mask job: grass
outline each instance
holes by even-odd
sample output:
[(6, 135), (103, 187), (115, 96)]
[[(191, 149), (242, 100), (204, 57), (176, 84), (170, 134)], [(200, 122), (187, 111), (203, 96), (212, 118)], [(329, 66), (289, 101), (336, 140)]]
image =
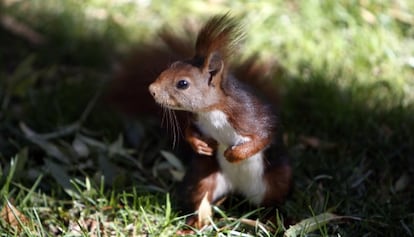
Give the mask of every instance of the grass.
[[(284, 135), (294, 167), (295, 189), (285, 205), (274, 215), (279, 222), (260, 225), (245, 220), (254, 220), (270, 210), (239, 211), (244, 202), (236, 198), (224, 207), (215, 207), (214, 224), (193, 234), (203, 236), (282, 236), (288, 227), (282, 221), (298, 222), (310, 220), (318, 226), (311, 231), (300, 227), (297, 235), (346, 236), (412, 236), (414, 231), (413, 189), (410, 185), (414, 172), (413, 66), (414, 48), (413, 34), (414, 6), (410, 1), (259, 1), (208, 1), (109, 1), (99, 0), (77, 1), (18, 1), (8, 0), (0, 3), (0, 12), (41, 35), (41, 41), (14, 33), (12, 28), (0, 27), (0, 170), (2, 218), (0, 224), (2, 236), (170, 236), (184, 228), (184, 217), (175, 211), (175, 198), (172, 194), (182, 171), (179, 164), (186, 156), (178, 152), (172, 157), (171, 145), (158, 128), (158, 121), (153, 118), (126, 118), (100, 99), (105, 93), (117, 63), (127, 57), (134, 47), (155, 38), (157, 30), (167, 23), (175, 28), (185, 25), (198, 25), (211, 15), (228, 11), (241, 16), (248, 31), (243, 58), (260, 51), (262, 60), (276, 60), (283, 72), (273, 75), (281, 86)], [(336, 217), (318, 222), (325, 213), (336, 213)]]

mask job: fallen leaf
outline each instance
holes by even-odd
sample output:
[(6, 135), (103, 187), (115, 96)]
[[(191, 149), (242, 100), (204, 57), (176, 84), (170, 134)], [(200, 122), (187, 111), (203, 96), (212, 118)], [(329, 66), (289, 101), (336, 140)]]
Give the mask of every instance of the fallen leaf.
[(45, 159), (45, 166), (50, 174), (55, 180), (65, 191), (66, 193), (72, 197), (74, 197), (79, 198), (79, 194), (77, 192), (73, 187), (72, 183), (70, 181), (70, 177), (66, 169), (66, 166), (53, 161), (53, 160), (49, 159)]
[(191, 229), (186, 229), (188, 230), (179, 230), (175, 232), (177, 233), (174, 233), (178, 236), (184, 236), (195, 235), (195, 231)]
[(388, 12), (391, 16), (397, 20), (407, 24), (414, 25), (414, 15), (410, 14), (409, 12), (403, 11), (399, 9), (393, 8), (395, 9), (390, 9)]
[(385, 136), (386, 138), (390, 138), (393, 134), (394, 132), (390, 127), (386, 125), (382, 125), (380, 128), (380, 130), (381, 134)]
[(3, 207), (0, 214), (1, 217), (8, 225), (17, 230), (20, 230), (22, 226), (20, 225), (24, 225), (29, 222), (27, 217), (23, 214), (7, 200), (6, 199), (6, 203)]
[(336, 144), (331, 142), (323, 141), (316, 137), (310, 136), (305, 136), (301, 135), (299, 138), (300, 142), (304, 145), (315, 149), (331, 149), (336, 147), (338, 145)]
[(170, 169), (169, 171), (171, 174), (174, 180), (179, 182), (182, 181), (185, 175), (185, 172), (181, 171), (173, 170), (175, 169)]
[(210, 203), (208, 200), (208, 193), (207, 191), (203, 198), (198, 209), (198, 218), (197, 225), (196, 227), (200, 229), (205, 226), (208, 225), (212, 216), (212, 208)]
[(77, 137), (73, 140), (72, 145), (73, 149), (77, 154), (80, 157), (88, 157), (90, 153), (90, 150), (86, 143), (81, 140), (81, 139)]
[(185, 168), (181, 161), (173, 154), (172, 153), (167, 151), (161, 150), (160, 152), (163, 157), (175, 168), (179, 171), (185, 171)]
[(410, 183), (410, 177), (407, 173), (403, 173), (400, 178), (395, 182), (394, 188), (395, 192), (399, 192), (405, 190), (408, 186)]
[(302, 143), (306, 145), (314, 148), (318, 148), (320, 145), (320, 140), (318, 138), (314, 137), (300, 136), (300, 138), (299, 138)]
[(322, 225), (324, 225), (331, 221), (340, 219), (343, 217), (330, 213), (322, 213), (322, 214), (312, 217), (305, 219), (294, 225), (292, 225), (285, 231), (284, 236), (287, 237), (291, 237), (302, 236), (316, 230)]
[(19, 21), (10, 15), (5, 15), (3, 14), (0, 18), (0, 24), (6, 29), (16, 35), (26, 40), (32, 44), (35, 45), (42, 45), (46, 43), (46, 38), (40, 33), (31, 28), (30, 26), (20, 21)]
[(367, 9), (363, 8), (361, 8), (360, 11), (361, 16), (367, 23), (371, 24), (375, 24), (377, 21), (376, 17), (372, 12)]
[(56, 158), (63, 163), (67, 165), (71, 164), (70, 163), (70, 159), (61, 149), (61, 148), (50, 142), (44, 139), (40, 136), (33, 130), (26, 125), (25, 123), (21, 122), (19, 123), (20, 127), (26, 138), (41, 148), (49, 155)]
[(167, 160), (168, 164), (169, 167), (164, 167), (168, 169), (172, 176), (175, 181), (182, 181), (183, 178), (185, 174), (185, 170), (184, 166), (180, 160), (172, 153), (167, 151), (161, 150), (160, 152), (163, 157)]
[(244, 224), (248, 225), (252, 227), (258, 227), (260, 229), (267, 231), (274, 231), (274, 229), (268, 226), (267, 226), (258, 220), (253, 220), (245, 218), (241, 218), (243, 219), (240, 219), (240, 222)]

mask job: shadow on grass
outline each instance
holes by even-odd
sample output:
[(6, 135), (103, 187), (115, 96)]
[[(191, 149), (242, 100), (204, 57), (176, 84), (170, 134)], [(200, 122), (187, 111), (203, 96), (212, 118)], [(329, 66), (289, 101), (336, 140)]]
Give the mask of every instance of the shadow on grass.
[[(305, 78), (295, 78), (287, 80), (283, 108), (283, 119), (289, 139), (295, 172), (296, 188), (291, 200), (286, 204), (289, 212), (306, 216), (313, 212), (318, 213), (328, 210), (347, 216), (363, 217), (363, 222), (343, 226), (345, 233), (357, 233), (370, 232), (382, 235), (394, 234), (398, 232), (403, 235), (408, 234), (402, 223), (412, 223), (411, 212), (405, 208), (414, 204), (411, 197), (414, 190), (409, 184), (414, 172), (414, 130), (413, 107), (403, 106), (393, 90), (385, 85), (375, 86), (365, 86), (356, 84), (351, 87), (341, 87), (330, 78), (325, 77), (323, 72), (312, 72)], [(388, 93), (388, 100), (380, 100), (377, 93)]]

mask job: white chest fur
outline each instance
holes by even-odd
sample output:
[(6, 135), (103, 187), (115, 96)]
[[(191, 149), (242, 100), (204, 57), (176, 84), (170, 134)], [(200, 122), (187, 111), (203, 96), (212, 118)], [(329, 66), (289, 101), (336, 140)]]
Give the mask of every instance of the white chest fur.
[(231, 163), (227, 161), (223, 154), (228, 147), (248, 142), (251, 138), (240, 136), (228, 121), (226, 114), (220, 111), (216, 110), (210, 112), (199, 114), (197, 124), (199, 128), (204, 134), (213, 138), (219, 143), (217, 153), (217, 157), (222, 173), (218, 176), (217, 185), (214, 195), (214, 199), (224, 194), (229, 191), (236, 191), (244, 194), (253, 204), (258, 204), (262, 201), (266, 191), (266, 185), (263, 179), (264, 166), (263, 165), (263, 156), (262, 152), (258, 153), (251, 157), (239, 163)]
[(221, 144), (229, 146), (240, 144), (244, 142), (251, 140), (238, 134), (228, 121), (227, 115), (222, 112), (218, 110), (213, 111), (199, 114), (197, 124), (203, 133), (213, 138)]

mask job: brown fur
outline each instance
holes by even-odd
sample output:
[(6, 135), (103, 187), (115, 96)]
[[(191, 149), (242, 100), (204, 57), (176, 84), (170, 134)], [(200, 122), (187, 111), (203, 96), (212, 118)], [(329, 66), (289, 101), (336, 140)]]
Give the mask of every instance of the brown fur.
[(215, 53), (219, 53), (222, 59), (226, 62), (226, 59), (233, 53), (239, 42), (243, 37), (243, 33), (241, 30), (240, 25), (237, 19), (230, 17), (228, 13), (224, 15), (218, 15), (211, 18), (201, 29), (197, 37), (195, 48), (196, 52), (195, 57), (200, 57), (204, 58)]
[(290, 164), (284, 164), (282, 165), (272, 166), (268, 168), (265, 174), (265, 179), (269, 188), (268, 189), (263, 201), (262, 200), (262, 205), (267, 206), (277, 206), (283, 203), (287, 195), (290, 191), (292, 182), (292, 172)]
[[(177, 35), (175, 32), (167, 28), (163, 28), (159, 33), (159, 39), (144, 43), (140, 43), (138, 47), (132, 50), (129, 56), (120, 64), (115, 72), (112, 82), (106, 95), (106, 100), (116, 108), (129, 116), (138, 117), (145, 115), (149, 115), (158, 116), (160, 109), (155, 103), (147, 103), (154, 100), (148, 92), (148, 87), (161, 72), (170, 64), (178, 60), (188, 58), (195, 54), (195, 49), (191, 47), (195, 37), (192, 29), (185, 29), (186, 35), (185, 37)], [(280, 100), (277, 86), (274, 79), (275, 75), (283, 74), (284, 70), (275, 60), (262, 61), (258, 55), (254, 55), (241, 62), (235, 62), (232, 66), (232, 71), (238, 80), (247, 84), (263, 94), (273, 104), (277, 106)]]
[[(249, 138), (247, 142), (231, 145), (225, 150), (224, 155), (227, 160), (232, 163), (237, 163), (249, 158), (259, 152), (263, 152), (270, 147), (278, 147), (277, 156), (266, 154), (263, 162), (264, 167), (263, 182), (265, 182), (266, 190), (262, 205), (280, 204), (286, 196), (289, 190), (291, 182), (291, 169), (283, 152), (280, 139), (276, 139), (276, 134), (280, 133), (277, 117), (270, 104), (256, 96), (248, 86), (238, 80), (228, 73), (228, 58), (241, 36), (237, 21), (227, 15), (212, 17), (201, 30), (197, 38), (194, 57), (189, 60), (176, 62), (160, 74), (156, 81), (151, 84), (149, 88), (151, 93), (157, 102), (172, 109), (183, 110), (198, 114), (216, 110), (224, 112), (227, 116), (228, 121), (239, 135)], [(190, 210), (196, 210), (202, 199), (208, 191), (208, 201), (214, 202), (212, 195), (217, 185), (215, 177), (221, 171), (216, 159), (208, 157), (201, 157), (194, 160), (186, 177), (186, 192), (190, 201), (188, 203)], [(186, 130), (186, 139), (197, 154), (211, 156), (215, 148), (211, 138), (203, 136), (194, 124), (190, 123)], [(188, 83), (186, 88), (177, 87), (183, 80)]]
[[(242, 137), (249, 137), (250, 141), (229, 147), (225, 152), (225, 157), (231, 162), (239, 162), (259, 152), (266, 150), (265, 167), (263, 178), (268, 188), (261, 205), (278, 205), (282, 203), (289, 191), (291, 184), (291, 169), (287, 157), (284, 153), (281, 138), (281, 130), (277, 115), (272, 108), (271, 104), (266, 102), (252, 92), (252, 87), (261, 91), (273, 102), (279, 101), (275, 87), (270, 77), (272, 70), (270, 66), (265, 64), (260, 64), (255, 56), (234, 68), (238, 79), (229, 73), (230, 64), (229, 60), (235, 51), (236, 45), (243, 36), (237, 20), (226, 15), (214, 17), (207, 22), (198, 34), (195, 50), (186, 50), (185, 46), (187, 41), (177, 38), (166, 31), (161, 34), (167, 47), (155, 47), (153, 57), (141, 58), (143, 54), (136, 54), (138, 59), (126, 70), (139, 71), (131, 74), (136, 76), (133, 80), (140, 81), (137, 85), (150, 85), (149, 81), (153, 80), (148, 72), (142, 72), (142, 68), (146, 68), (150, 71), (159, 72), (159, 77), (150, 87), (150, 91), (159, 104), (176, 109), (181, 109), (196, 113), (214, 110), (220, 110), (226, 114), (231, 125)], [(216, 186), (215, 178), (220, 170), (217, 160), (213, 157), (216, 150), (217, 142), (203, 135), (194, 124), (195, 116), (191, 116), (185, 131), (185, 137), (195, 152), (201, 154), (192, 160), (182, 186), (184, 191), (180, 193), (186, 210), (191, 212), (197, 209), (206, 192), (209, 193), (208, 200), (213, 203), (212, 195)], [(177, 56), (177, 52), (184, 55), (194, 51), (193, 58), (187, 60), (172, 62)], [(176, 88), (177, 83), (185, 78), (190, 84), (189, 89), (181, 90)], [(159, 70), (160, 63), (166, 65), (168, 60), (170, 65), (165, 71)], [(129, 101), (136, 102), (142, 98), (135, 99), (131, 96)], [(125, 79), (124, 83), (133, 90), (133, 84), (128, 84)], [(155, 58), (166, 56), (158, 62)], [(139, 92), (135, 96), (141, 96)]]
[[(216, 187), (215, 179), (219, 171), (219, 166), (216, 159), (211, 159), (211, 157), (199, 156), (192, 159), (190, 166), (191, 167), (187, 172), (185, 178), (183, 182), (178, 189), (182, 208), (184, 212), (190, 213), (195, 211), (199, 206), (204, 196), (208, 191), (208, 201), (212, 202), (213, 200), (212, 196)], [(186, 222), (190, 225), (193, 225), (196, 220), (195, 218), (191, 218)]]

